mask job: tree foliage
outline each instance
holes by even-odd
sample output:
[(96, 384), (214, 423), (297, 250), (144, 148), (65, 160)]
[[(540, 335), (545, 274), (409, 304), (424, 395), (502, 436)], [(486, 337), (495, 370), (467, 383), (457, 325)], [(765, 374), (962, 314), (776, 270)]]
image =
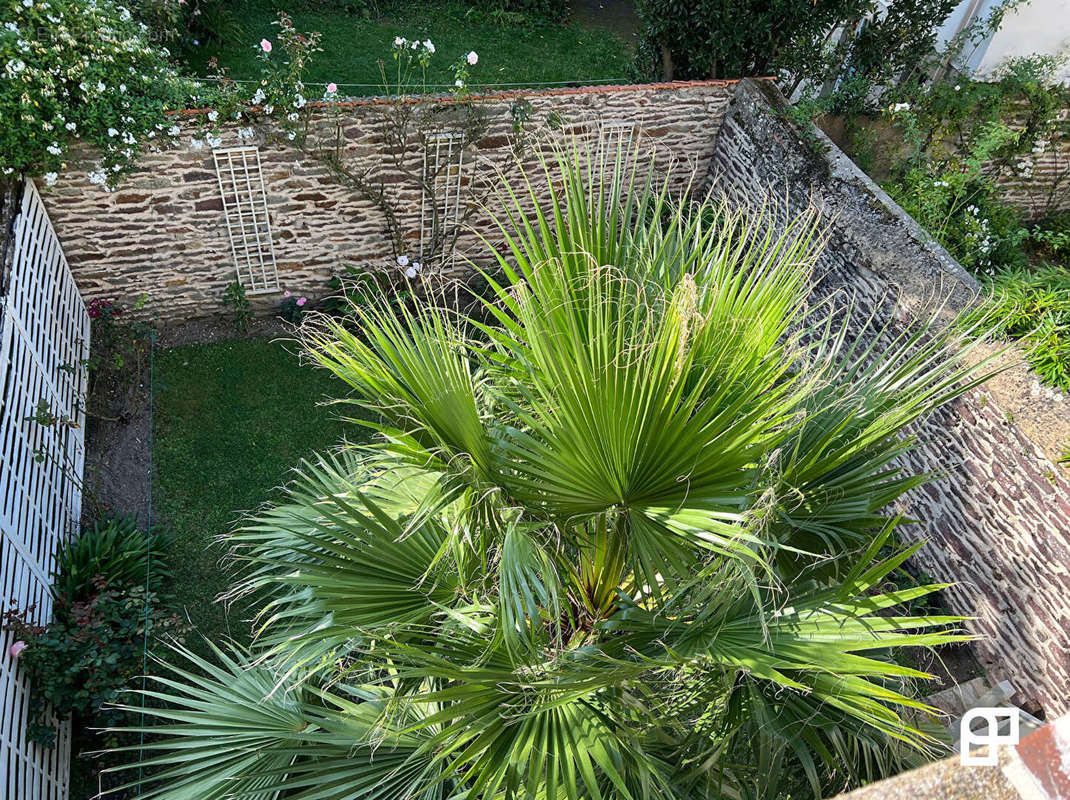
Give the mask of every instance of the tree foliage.
[(723, 0), (688, 2), (681, 0), (642, 0), (636, 5), (643, 27), (638, 68), (649, 77), (684, 79), (726, 78), (773, 75), (783, 79), (785, 87), (795, 87), (805, 79), (818, 84), (840, 80), (850, 80), (852, 94), (863, 96), (867, 87), (896, 81), (930, 55), (938, 30), (957, 3), (953, 0), (905, 0), (879, 12), (873, 0), (762, 0), (758, 2), (734, 3)]
[(145, 797), (368, 798), (677, 798), (776, 797), (785, 776), (802, 775), (814, 792), (869, 778), (940, 750), (938, 743), (897, 712), (922, 708), (910, 684), (927, 676), (893, 658), (896, 649), (961, 641), (956, 617), (907, 615), (900, 606), (939, 587), (883, 592), (882, 583), (913, 551), (893, 545), (897, 518), (886, 506), (928, 477), (901, 472), (894, 459), (911, 447), (905, 426), (980, 379), (953, 366), (951, 335), (920, 332), (888, 337), (881, 353), (848, 342), (842, 318), (807, 305), (808, 280), (823, 237), (813, 215), (803, 214), (778, 233), (770, 213), (743, 213), (716, 202), (677, 204), (651, 168), (600, 152), (551, 158), (529, 196), (504, 193), (495, 279), (481, 317), (463, 318), (430, 299), (401, 309), (384, 302), (353, 308), (353, 322), (325, 318), (306, 333), (307, 355), (348, 383), (379, 440), (301, 464), (285, 500), (251, 517), (230, 538), (242, 575), (233, 593), (260, 606), (252, 652), (218, 650), (215, 664), (180, 648), (157, 669), (143, 770)]

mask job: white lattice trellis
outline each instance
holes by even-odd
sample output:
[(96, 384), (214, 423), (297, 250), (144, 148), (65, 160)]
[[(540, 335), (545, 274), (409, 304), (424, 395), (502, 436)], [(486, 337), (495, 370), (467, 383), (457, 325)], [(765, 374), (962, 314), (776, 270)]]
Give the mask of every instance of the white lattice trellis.
[(611, 120), (605, 120), (601, 122), (599, 133), (599, 143), (605, 159), (611, 163), (619, 156), (627, 159), (634, 141), (636, 125), (633, 121)]
[(239, 281), (249, 294), (279, 291), (279, 283), (265, 188), (258, 147), (253, 146), (213, 149), (213, 155), (222, 198), (225, 219)]
[[(464, 134), (460, 132), (440, 132), (427, 135), (425, 141), (422, 172), (425, 185), (421, 195), (421, 259), (425, 265), (447, 270), (453, 266), (454, 252), (450, 239), (456, 229), (459, 217)], [(448, 246), (438, 254), (437, 264), (430, 264), (432, 249), (444, 243)]]
[[(0, 318), (0, 605), (5, 611), (12, 602), (21, 609), (36, 605), (36, 619), (47, 619), (51, 611), (49, 585), (56, 546), (76, 526), (81, 510), (80, 484), (84, 460), (84, 401), (86, 389), (85, 361), (89, 352), (89, 318), (35, 186), (27, 181), (14, 231), (13, 260), (3, 296)], [(48, 750), (26, 741), (25, 730), (30, 710), (28, 685), (7, 652), (13, 638), (9, 632), (0, 632), (0, 796), (22, 800), (63, 800), (67, 797), (70, 747), (70, 723), (59, 724), (59, 737), (54, 747)], [(42, 400), (63, 424), (44, 425), (32, 418)]]

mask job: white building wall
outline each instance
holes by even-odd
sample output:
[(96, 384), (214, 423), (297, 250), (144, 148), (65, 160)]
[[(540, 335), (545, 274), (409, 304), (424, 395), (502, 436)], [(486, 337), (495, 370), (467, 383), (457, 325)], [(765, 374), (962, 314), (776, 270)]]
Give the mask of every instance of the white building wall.
[[(960, 56), (954, 62), (956, 66), (981, 78), (992, 76), (1001, 64), (1010, 59), (1036, 54), (1058, 56), (1070, 56), (1070, 0), (1028, 0), (1007, 13), (999, 30), (977, 45), (967, 44)], [(1002, 0), (963, 0), (949, 18), (941, 30), (939, 39), (943, 47), (961, 30), (973, 20), (987, 18), (993, 9), (1001, 4)], [(1070, 84), (1070, 58), (1060, 66), (1057, 76), (1060, 81)]]

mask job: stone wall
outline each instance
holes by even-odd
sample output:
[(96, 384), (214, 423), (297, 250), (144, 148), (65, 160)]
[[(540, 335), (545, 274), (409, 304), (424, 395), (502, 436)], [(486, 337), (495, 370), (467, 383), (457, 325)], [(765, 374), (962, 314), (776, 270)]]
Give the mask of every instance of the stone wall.
[(1035, 220), (1061, 212), (1070, 211), (1070, 108), (1064, 108), (1057, 112), (1056, 121), (1051, 132), (1038, 140), (1030, 152), (1019, 157), (1011, 167), (1002, 169), (997, 179), (1001, 192), (1000, 197), (1018, 208), (1027, 219)]
[[(1070, 484), (1066, 474), (1029, 434), (1061, 429), (1070, 442), (1067, 405), (1062, 395), (1023, 398), (999, 378), (942, 408), (917, 427), (919, 445), (905, 466), (913, 472), (938, 471), (945, 477), (908, 495), (905, 513), (920, 522), (907, 527), (910, 536), (930, 540), (917, 556), (917, 565), (937, 580), (956, 584), (945, 593), (954, 612), (972, 617), (969, 629), (982, 636), (976, 650), (992, 678), (1009, 680), (1022, 694), (1014, 699), (1021, 705), (1040, 705), (1049, 716), (1070, 709)], [(853, 303), (862, 315), (876, 309), (881, 320), (905, 320), (931, 306), (934, 298), (946, 297), (951, 312), (970, 303), (978, 290), (975, 281), (818, 130), (801, 139), (782, 114), (784, 100), (771, 85), (743, 81), (720, 130), (708, 184), (742, 203), (761, 203), (767, 191), (786, 198), (790, 208), (816, 203), (830, 229), (830, 240), (820, 263), (814, 294)], [(1032, 429), (1011, 420), (1027, 405)]]
[[(111, 192), (89, 183), (84, 170), (69, 170), (55, 187), (41, 192), (85, 300), (106, 296), (130, 303), (143, 292), (151, 296), (146, 311), (165, 324), (219, 313), (225, 286), (236, 278), (212, 155), (208, 148), (192, 149), (190, 142), (203, 139), (193, 118), (175, 117), (183, 129), (182, 146), (146, 155), (135, 172)], [(290, 147), (259, 142), (281, 288), (316, 298), (328, 292), (327, 282), (347, 265), (365, 269), (390, 269), (394, 259), (381, 212), (351, 189), (340, 184), (320, 162)], [(600, 122), (634, 123), (634, 136), (643, 147), (656, 149), (661, 168), (676, 160), (681, 186), (689, 175), (707, 173), (717, 131), (734, 87), (732, 80), (636, 86), (594, 87), (525, 92), (522, 98), (531, 104), (526, 131), (570, 135), (598, 129)], [(411, 210), (403, 222), (414, 253), (419, 249), (420, 188), (388, 170), (379, 174), (377, 165), (386, 163), (382, 100), (368, 99), (345, 102), (321, 113), (340, 113), (344, 158), (358, 169), (374, 166), (399, 207)], [(498, 93), (475, 99), (489, 122), (483, 138), (465, 156), (464, 189), (495, 181), (495, 169), (509, 166), (515, 133), (511, 111), (519, 93)], [(476, 257), (486, 248), (471, 234), (458, 241), (460, 251)], [(223, 130), (223, 147), (239, 144), (237, 127)], [(276, 306), (280, 295), (256, 298), (263, 310)], [(408, 158), (419, 161), (424, 151), (415, 140)], [(448, 116), (449, 98), (441, 102)], [(519, 179), (519, 169), (507, 174)]]

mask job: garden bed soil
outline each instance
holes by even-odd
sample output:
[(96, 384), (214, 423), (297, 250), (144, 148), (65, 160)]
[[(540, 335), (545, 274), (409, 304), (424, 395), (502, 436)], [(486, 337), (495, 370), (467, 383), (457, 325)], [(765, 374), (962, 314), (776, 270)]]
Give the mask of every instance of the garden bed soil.
[[(118, 370), (98, 368), (91, 382), (91, 390), (87, 400), (86, 445), (82, 524), (117, 514), (135, 515), (142, 526), (148, 523), (151, 482), (151, 441), (150, 342), (144, 342), (143, 358)], [(91, 353), (101, 363), (111, 363), (112, 355), (94, 341)]]

